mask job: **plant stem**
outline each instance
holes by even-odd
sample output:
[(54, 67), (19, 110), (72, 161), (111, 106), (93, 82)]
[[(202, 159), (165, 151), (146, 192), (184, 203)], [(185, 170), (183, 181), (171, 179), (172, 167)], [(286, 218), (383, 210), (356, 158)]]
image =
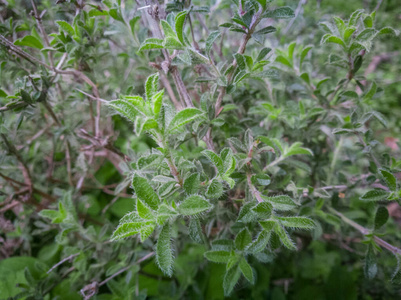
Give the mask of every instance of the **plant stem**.
[[(330, 211), (338, 216), (346, 223), (357, 230), (364, 235), (370, 234), (370, 231), (366, 228), (362, 226), (350, 219), (345, 216), (344, 215), (333, 208), (329, 208), (329, 212)], [(380, 238), (376, 236), (373, 237), (373, 238), (375, 242), (383, 248), (384, 248), (396, 255), (396, 254), (401, 255), (401, 249), (396, 247), (392, 245)]]

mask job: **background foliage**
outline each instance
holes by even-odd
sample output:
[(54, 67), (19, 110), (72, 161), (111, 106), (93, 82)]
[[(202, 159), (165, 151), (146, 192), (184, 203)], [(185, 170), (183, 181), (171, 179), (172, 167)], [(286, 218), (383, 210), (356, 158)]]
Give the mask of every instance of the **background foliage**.
[(322, 1), (162, 1), (155, 7), (156, 1), (41, 1), (11, 0), (1, 2), (0, 49), (0, 141), (0, 299), (35, 299), (268, 299), (398, 299), (401, 293), (400, 248), (400, 124), (401, 74), (399, 24), (401, 9), (397, 0)]

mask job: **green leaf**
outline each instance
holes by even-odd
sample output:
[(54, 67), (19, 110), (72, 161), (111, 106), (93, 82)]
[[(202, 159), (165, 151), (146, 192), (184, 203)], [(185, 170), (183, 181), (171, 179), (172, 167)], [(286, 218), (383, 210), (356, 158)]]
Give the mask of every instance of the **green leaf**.
[(281, 7), (274, 10), (270, 10), (266, 12), (263, 16), (264, 18), (283, 19), (287, 19), (294, 18), (295, 16), (295, 14), (293, 10), (289, 7)]
[(133, 178), (133, 182), (132, 184), (136, 194), (138, 198), (148, 205), (151, 209), (156, 210), (158, 209), (158, 206), (160, 202), (160, 200), (158, 196), (146, 179), (135, 174)]
[[(128, 101), (123, 99), (118, 99), (120, 100), (114, 100), (107, 103), (108, 106), (112, 108), (116, 111), (121, 115), (129, 120), (134, 123), (136, 122), (137, 115), (138, 116), (145, 116), (144, 112), (141, 109), (141, 107), (132, 101)], [(138, 97), (140, 100), (138, 100), (143, 102), (142, 98)]]
[(241, 275), (241, 272), (239, 267), (237, 263), (236, 265), (235, 265), (226, 271), (223, 282), (224, 295), (227, 297), (230, 295), (235, 286), (239, 279)]
[(176, 50), (182, 50), (186, 48), (181, 44), (181, 43), (179, 40), (174, 37), (166, 37), (163, 43), (163, 48), (167, 49)]
[(174, 261), (171, 242), (171, 229), (169, 224), (165, 224), (159, 235), (156, 247), (156, 261), (159, 267), (163, 272), (167, 276), (171, 277), (173, 273), (173, 265)]
[(377, 32), (377, 36), (383, 35), (387, 35), (388, 33), (388, 35), (397, 36), (399, 35), (399, 31), (394, 29), (390, 27), (385, 27), (381, 29), (380, 29), (378, 33)]
[(297, 205), (289, 196), (285, 195), (278, 195), (280, 196), (276, 196), (270, 197), (262, 196), (263, 200), (268, 202), (272, 204), (274, 210), (284, 211), (288, 211), (293, 209), (293, 208), (297, 207)]
[(216, 167), (219, 174), (222, 175), (224, 174), (224, 167), (222, 159), (215, 153), (212, 151), (208, 150), (204, 150), (203, 152), (202, 150), (202, 154), (206, 156), (213, 164)]
[(244, 257), (242, 257), (239, 264), (240, 269), (245, 278), (252, 284), (254, 284), (254, 279), (253, 272), (251, 267), (248, 263)]
[(278, 236), (280, 240), (286, 248), (290, 249), (291, 250), (296, 250), (296, 247), (294, 243), (291, 239), (288, 234), (283, 227), (278, 224), (276, 224), (274, 228), (274, 231)]
[(252, 209), (255, 205), (255, 203), (248, 203), (243, 206), (242, 207), (238, 216), (238, 217), (237, 221), (239, 222), (248, 223), (254, 221), (256, 221), (256, 215), (253, 211)]
[(155, 226), (153, 221), (148, 221), (140, 220), (136, 222), (129, 222), (121, 224), (120, 224), (114, 232), (111, 238), (112, 241), (116, 241), (139, 233), (143, 230), (145, 230), (153, 232)]
[(197, 193), (199, 189), (200, 183), (200, 174), (198, 173), (193, 173), (195, 174), (191, 174), (188, 178), (186, 178), (183, 185), (185, 192), (189, 195)]
[(246, 228), (245, 228), (236, 236), (235, 241), (235, 245), (236, 249), (241, 251), (245, 250), (248, 245), (252, 242), (252, 237), (248, 229)]
[(300, 55), (300, 66), (302, 66), (304, 60), (308, 54), (309, 52), (313, 47), (314, 46), (306, 46), (302, 51)]
[(336, 36), (328, 34), (326, 34), (322, 39), (321, 44), (334, 43), (340, 45), (345, 48), (345, 44), (343, 40), (340, 38)]
[(362, 15), (363, 11), (364, 10), (360, 9), (352, 13), (352, 15), (350, 17), (348, 24), (350, 26), (356, 26), (359, 20), (361, 15)]
[(389, 215), (388, 211), (386, 207), (380, 206), (377, 210), (375, 217), (374, 224), (374, 229), (377, 230), (379, 229), (388, 221)]
[(27, 46), (33, 48), (41, 49), (43, 48), (43, 44), (35, 37), (30, 35), (28, 35), (20, 39), (16, 40), (14, 43), (14, 45), (21, 46)]
[(190, 122), (195, 120), (199, 118), (203, 115), (202, 111), (196, 108), (185, 108), (177, 113), (171, 121), (168, 128), (168, 132), (171, 133), (176, 133), (180, 131), (184, 125), (188, 124)]
[(175, 30), (177, 34), (177, 36), (182, 45), (185, 45), (184, 37), (183, 32), (183, 27), (185, 22), (186, 16), (188, 12), (186, 11), (182, 11), (184, 12), (180, 12), (175, 18)]
[(205, 195), (207, 198), (216, 199), (221, 197), (224, 191), (223, 186), (223, 185), (219, 180), (215, 178), (210, 183), (205, 194)]
[(162, 39), (152, 38), (148, 38), (142, 43), (138, 51), (148, 50), (153, 49), (163, 49), (164, 47), (164, 40)]
[(284, 156), (287, 157), (294, 155), (300, 154), (311, 155), (313, 156), (313, 152), (310, 149), (301, 147), (302, 144), (298, 142), (297, 142), (293, 144), (292, 144), (286, 152), (285, 150)]
[(281, 55), (277, 56), (275, 61), (291, 68), (292, 68), (292, 64), (288, 59)]
[(275, 27), (271, 26), (268, 26), (255, 32), (254, 34), (261, 35), (263, 35), (271, 33), (276, 31), (277, 29)]
[(383, 177), (384, 181), (387, 186), (391, 191), (395, 191), (397, 189), (397, 185), (396, 178), (393, 174), (383, 169), (378, 170)]
[(348, 27), (344, 32), (344, 40), (347, 44), (350, 39), (352, 35), (356, 30), (358, 28), (351, 26), (353, 27)]
[(178, 215), (178, 213), (171, 207), (165, 203), (162, 203), (159, 207), (157, 211), (157, 222), (159, 225), (163, 225), (166, 221), (172, 219)]
[(261, 61), (262, 60), (270, 53), (272, 49), (270, 48), (263, 48), (259, 53), (257, 58), (256, 61), (257, 62)]
[(305, 229), (311, 229), (315, 228), (315, 223), (310, 219), (306, 217), (279, 217), (277, 218), (284, 227), (300, 228)]
[(376, 257), (373, 250), (373, 246), (369, 244), (365, 259), (364, 273), (365, 273), (366, 278), (371, 279), (373, 279), (376, 275), (378, 270), (377, 266)]
[(271, 204), (267, 202), (262, 202), (260, 203), (259, 203), (253, 208), (252, 209), (259, 218), (264, 220), (270, 218), (273, 208), (272, 204)]
[(162, 27), (165, 37), (171, 37), (175, 38), (177, 37), (176, 34), (173, 29), (167, 21), (163, 20), (161, 20), (161, 23)]
[(253, 185), (267, 186), (268, 185), (271, 183), (271, 179), (269, 175), (265, 174), (257, 174), (259, 175), (254, 175), (251, 177), (251, 181)]
[(363, 100), (366, 101), (370, 101), (376, 93), (377, 91), (377, 84), (374, 82), (373, 82), (368, 92), (363, 96)]
[(248, 252), (253, 254), (258, 253), (264, 250), (267, 246), (269, 242), (271, 235), (271, 233), (270, 232), (266, 230), (262, 230), (258, 235), (258, 236), (255, 241), (253, 241), (251, 245), (248, 246), (247, 251)]
[(217, 38), (219, 38), (221, 35), (220, 31), (217, 30), (210, 33), (206, 41), (206, 44), (205, 51), (208, 56), (210, 55), (211, 47), (212, 49), (213, 44)]
[(160, 74), (156, 73), (151, 75), (147, 78), (145, 85), (145, 90), (146, 98), (149, 102), (152, 98), (157, 92), (159, 88), (159, 75)]
[(212, 262), (219, 263), (226, 263), (229, 261), (231, 254), (230, 256), (230, 252), (226, 251), (208, 251), (204, 253), (205, 258), (208, 260)]
[(64, 30), (66, 32), (71, 36), (74, 36), (75, 35), (75, 31), (73, 27), (68, 23), (64, 21), (57, 21), (55, 22), (59, 25), (60, 29)]
[(193, 241), (200, 244), (203, 243), (203, 234), (200, 221), (199, 219), (191, 218), (191, 219), (189, 223), (189, 235)]
[(140, 217), (145, 220), (154, 220), (154, 216), (151, 209), (139, 199), (137, 199), (136, 206), (137, 211), (139, 216)]
[(362, 196), (361, 195), (360, 200), (365, 201), (378, 201), (386, 199), (388, 196), (388, 192), (384, 190), (379, 189), (376, 189), (369, 191)]
[(212, 208), (214, 206), (208, 202), (205, 198), (199, 195), (193, 195), (188, 197), (180, 204), (178, 208), (178, 212), (182, 215), (187, 216), (196, 215), (208, 210)]

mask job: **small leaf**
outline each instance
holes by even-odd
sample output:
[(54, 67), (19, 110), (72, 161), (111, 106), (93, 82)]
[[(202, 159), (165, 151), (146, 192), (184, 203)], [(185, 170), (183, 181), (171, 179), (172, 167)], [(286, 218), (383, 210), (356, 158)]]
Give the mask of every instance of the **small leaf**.
[(217, 263), (226, 263), (229, 261), (230, 257), (230, 252), (226, 251), (208, 251), (204, 253), (205, 258), (209, 260), (210, 261)]
[(240, 269), (245, 278), (252, 284), (254, 284), (254, 279), (253, 272), (251, 267), (248, 263), (244, 257), (242, 257), (239, 264)]
[(179, 205), (178, 210), (180, 214), (185, 216), (196, 215), (212, 208), (214, 206), (208, 202), (205, 198), (199, 195), (193, 195), (188, 197)]
[(139, 216), (140, 217), (145, 220), (153, 220), (154, 218), (153, 214), (151, 209), (139, 199), (137, 199), (136, 206), (137, 211)]
[(259, 218), (264, 220), (270, 218), (273, 208), (272, 204), (271, 204), (267, 202), (260, 202), (262, 203), (258, 203), (258, 205), (253, 208), (252, 209)]
[(294, 18), (295, 16), (295, 14), (293, 10), (289, 7), (281, 7), (274, 10), (268, 10), (263, 16), (264, 18), (283, 19), (287, 19)]
[(158, 196), (146, 179), (137, 175), (134, 175), (133, 182), (132, 184), (136, 194), (138, 198), (146, 203), (151, 209), (156, 210), (157, 210), (160, 200)]
[(171, 37), (176, 38), (176, 34), (173, 29), (167, 21), (163, 20), (161, 20), (161, 23), (162, 27), (165, 37)]
[(309, 52), (313, 47), (314, 46), (306, 46), (302, 51), (300, 57), (300, 66), (302, 65), (304, 60)]
[(154, 223), (151, 221), (147, 221), (141, 220), (143, 221), (135, 222), (124, 223), (120, 225), (119, 225), (112, 235), (111, 240), (114, 241), (122, 239), (141, 232), (141, 230), (147, 229), (152, 231), (153, 233), (154, 227)]
[(388, 196), (388, 192), (384, 190), (379, 189), (376, 189), (369, 191), (362, 196), (361, 195), (360, 200), (367, 201), (378, 201), (386, 199)]
[(310, 219), (306, 217), (279, 217), (276, 219), (280, 220), (280, 223), (285, 227), (299, 228), (306, 229), (311, 229), (315, 228), (315, 223)]
[(184, 187), (185, 192), (189, 195), (197, 193), (199, 189), (200, 183), (200, 174), (198, 173), (194, 173), (187, 178), (185, 179), (183, 187)]
[(276, 224), (276, 225), (274, 228), (275, 233), (277, 234), (280, 240), (286, 248), (287, 248), (291, 250), (296, 250), (296, 247), (294, 243), (291, 239), (288, 234), (283, 227), (278, 224)]
[(219, 32), (218, 30), (210, 33), (206, 41), (206, 45), (205, 50), (206, 54), (209, 56), (211, 49), (215, 40), (221, 36), (220, 30)]
[(378, 270), (377, 266), (376, 257), (373, 251), (373, 249), (372, 245), (369, 245), (368, 248), (365, 259), (364, 273), (365, 273), (366, 278), (371, 279), (373, 279), (376, 275)]
[(30, 35), (28, 35), (20, 39), (16, 40), (14, 43), (14, 45), (21, 46), (27, 46), (33, 48), (41, 49), (43, 48), (43, 44), (35, 37)]
[(322, 44), (333, 43), (343, 46), (341, 47), (345, 47), (344, 41), (340, 38), (336, 36), (328, 34), (328, 35), (323, 36), (321, 43)]
[(222, 159), (215, 153), (212, 151), (208, 150), (204, 150), (203, 152), (202, 150), (202, 154), (206, 156), (213, 164), (216, 167), (219, 174), (222, 175), (224, 174), (224, 167)]
[(151, 100), (154, 95), (155, 94), (156, 94), (159, 88), (159, 75), (160, 74), (156, 73), (149, 76), (146, 81), (145, 86), (146, 99), (149, 101)]
[(156, 261), (159, 267), (167, 276), (171, 277), (173, 272), (173, 264), (174, 260), (173, 255), (171, 243), (171, 228), (168, 224), (163, 227), (161, 232), (160, 232), (156, 247)]
[(271, 235), (271, 233), (270, 232), (266, 230), (262, 230), (259, 234), (255, 241), (253, 241), (251, 245), (248, 246), (247, 251), (248, 252), (253, 254), (258, 253), (264, 250), (267, 246), (269, 242)]
[(199, 118), (203, 115), (202, 111), (196, 108), (185, 108), (177, 113), (171, 121), (168, 128), (168, 132), (171, 133), (176, 133), (181, 130), (183, 126), (190, 122), (195, 120), (195, 119)]
[(224, 295), (227, 297), (229, 296), (237, 283), (241, 275), (241, 272), (239, 267), (237, 263), (236, 265), (235, 265), (226, 271), (223, 282)]
[(181, 11), (175, 18), (175, 30), (177, 34), (177, 36), (180, 42), (184, 45), (185, 45), (184, 37), (183, 33), (183, 29), (187, 13), (189, 12), (185, 11)]
[(154, 49), (163, 49), (164, 47), (163, 42), (164, 44), (164, 40), (162, 39), (152, 38), (148, 38), (143, 42), (138, 50), (139, 51)]
[(235, 241), (235, 248), (241, 251), (245, 250), (245, 249), (252, 241), (252, 237), (247, 228), (245, 228), (236, 236)]
[(269, 175), (265, 174), (257, 174), (259, 175), (254, 175), (251, 177), (251, 181), (253, 185), (267, 186), (268, 185), (271, 183), (271, 179)]
[(275, 210), (284, 211), (288, 211), (296, 207), (297, 207), (297, 205), (289, 196), (285, 195), (279, 195), (281, 196), (276, 196), (270, 197), (262, 196), (263, 200), (264, 200), (271, 203), (273, 205), (273, 209)]
[(262, 60), (270, 53), (272, 49), (270, 48), (263, 48), (259, 53), (257, 58), (256, 61), (257, 62), (261, 61)]
[(271, 26), (268, 26), (264, 28), (255, 32), (254, 34), (261, 35), (263, 35), (271, 33), (276, 31), (277, 29), (275, 27)]
[(210, 183), (205, 194), (205, 195), (207, 198), (216, 199), (221, 197), (224, 191), (223, 186), (223, 184), (217, 179), (213, 179)]
[(203, 243), (203, 234), (200, 221), (201, 220), (192, 218), (191, 219), (189, 223), (189, 235), (193, 241), (200, 244)]
[(59, 25), (60, 29), (64, 30), (66, 32), (71, 36), (74, 36), (75, 35), (75, 31), (73, 27), (68, 23), (64, 21), (57, 21), (55, 22)]
[(378, 170), (383, 177), (384, 181), (389, 189), (392, 191), (394, 191), (397, 189), (397, 185), (396, 178), (393, 174), (383, 169)]
[(386, 207), (380, 206), (377, 210), (375, 217), (374, 224), (374, 229), (377, 230), (381, 228), (387, 221), (389, 217), (389, 215), (388, 211)]

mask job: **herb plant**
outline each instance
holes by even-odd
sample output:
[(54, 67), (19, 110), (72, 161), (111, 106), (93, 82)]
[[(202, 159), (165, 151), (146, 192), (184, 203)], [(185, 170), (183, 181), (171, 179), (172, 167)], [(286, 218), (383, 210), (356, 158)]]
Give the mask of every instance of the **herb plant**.
[[(1, 58), (0, 120), (2, 144), (0, 175), (0, 220), (3, 230), (4, 259), (0, 264), (0, 288), (6, 296), (27, 299), (91, 299), (220, 299), (227, 297), (234, 299), (374, 299), (379, 295), (384, 299), (395, 299), (401, 282), (399, 226), (390, 211), (399, 209), (401, 160), (398, 142), (385, 136), (399, 133), (394, 115), (382, 108), (381, 100), (386, 94), (378, 79), (367, 76), (376, 50), (399, 39), (397, 30), (379, 16), (380, 2), (373, 11), (358, 9), (345, 18), (330, 16), (316, 26), (311, 36), (295, 37), (296, 25), (306, 1), (301, 0), (297, 7), (280, 0), (184, 1), (58, 1), (55, 6), (49, 1), (32, 1), (12, 1), (4, 5), (5, 22), (0, 26)], [(379, 288), (373, 281), (384, 283)], [(32, 11), (29, 17), (24, 8)]]

